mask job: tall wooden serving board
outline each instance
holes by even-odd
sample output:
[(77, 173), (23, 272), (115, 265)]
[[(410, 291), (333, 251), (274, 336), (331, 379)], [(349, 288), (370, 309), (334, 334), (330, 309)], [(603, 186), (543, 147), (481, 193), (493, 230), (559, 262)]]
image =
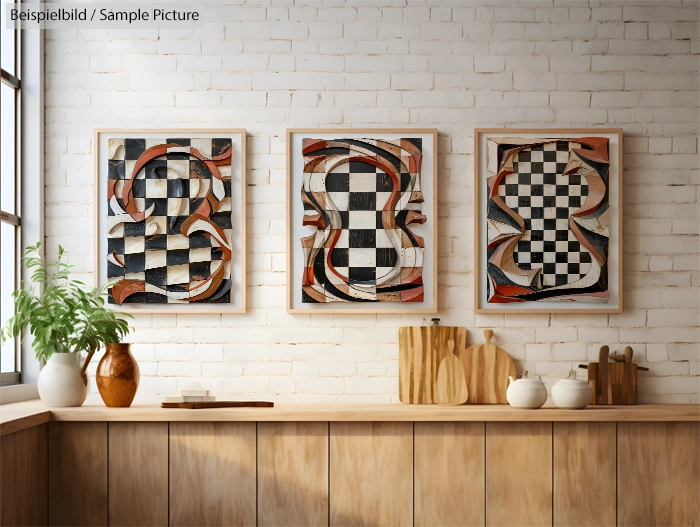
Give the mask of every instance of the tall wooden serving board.
[(439, 366), (447, 355), (449, 349), (448, 342), (453, 340), (455, 356), (466, 347), (466, 328), (462, 327), (438, 326), (410, 326), (399, 328), (399, 397), (401, 402), (416, 404), (431, 404), (435, 402), (435, 385)]
[(506, 393), (509, 375), (515, 377), (516, 373), (514, 364), (507, 352), (491, 343), (494, 331), (484, 330), (485, 343), (474, 345), (462, 350), (457, 354), (464, 368), (466, 375), (468, 398), (467, 403), (478, 404), (507, 404)]

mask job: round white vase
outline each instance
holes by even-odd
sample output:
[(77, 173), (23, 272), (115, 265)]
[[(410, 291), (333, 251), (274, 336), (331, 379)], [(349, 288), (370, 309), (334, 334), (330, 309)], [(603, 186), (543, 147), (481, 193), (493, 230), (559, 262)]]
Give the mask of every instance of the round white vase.
[(74, 407), (81, 406), (86, 399), (89, 389), (87, 384), (83, 381), (77, 361), (79, 353), (53, 353), (40, 372), (38, 379), (37, 386), (40, 398), (47, 406), (56, 407)]

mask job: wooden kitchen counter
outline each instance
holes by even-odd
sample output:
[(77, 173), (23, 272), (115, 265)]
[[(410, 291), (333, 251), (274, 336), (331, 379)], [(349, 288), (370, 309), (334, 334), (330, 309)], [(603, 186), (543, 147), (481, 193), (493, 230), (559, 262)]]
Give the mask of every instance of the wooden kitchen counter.
[(95, 398), (79, 408), (48, 408), (38, 400), (0, 406), (0, 525), (231, 525), (344, 527), (354, 525), (398, 525), (430, 527), (461, 525), (504, 525), (537, 526), (590, 525), (613, 527), (700, 525), (700, 405), (599, 406), (577, 411), (556, 409), (518, 410), (507, 405), (455, 406), (386, 404), (278, 404), (274, 408), (162, 409), (154, 404), (137, 404), (130, 408), (106, 408)]
[(93, 422), (145, 421), (150, 422), (218, 422), (236, 421), (245, 422), (338, 422), (418, 422), (423, 421), (470, 422), (603, 422), (628, 421), (644, 422), (700, 421), (700, 405), (694, 404), (664, 405), (655, 404), (620, 406), (590, 406), (583, 410), (565, 410), (554, 407), (545, 407), (538, 410), (525, 410), (513, 408), (508, 405), (471, 405), (453, 406), (393, 404), (353, 404), (343, 403), (321, 404), (302, 404), (280, 403), (273, 408), (236, 408), (191, 410), (187, 409), (163, 409), (156, 405), (136, 404), (129, 408), (108, 408), (101, 404), (93, 402), (74, 408), (48, 408), (39, 399), (0, 406), (0, 434), (4, 435), (48, 421)]

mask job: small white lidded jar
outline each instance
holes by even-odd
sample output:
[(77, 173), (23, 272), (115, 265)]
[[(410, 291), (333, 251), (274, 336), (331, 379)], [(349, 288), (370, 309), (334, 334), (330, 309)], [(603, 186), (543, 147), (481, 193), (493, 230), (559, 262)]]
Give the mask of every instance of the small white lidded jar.
[(576, 371), (570, 370), (567, 378), (562, 379), (553, 386), (551, 393), (553, 402), (557, 407), (567, 409), (584, 409), (592, 400), (592, 390), (586, 381), (576, 379)]
[(507, 390), (506, 397), (509, 404), (514, 407), (519, 408), (538, 409), (544, 405), (547, 399), (547, 389), (539, 376), (530, 376), (528, 371), (525, 370), (521, 379), (516, 380), (513, 376), (508, 376), (509, 382)]

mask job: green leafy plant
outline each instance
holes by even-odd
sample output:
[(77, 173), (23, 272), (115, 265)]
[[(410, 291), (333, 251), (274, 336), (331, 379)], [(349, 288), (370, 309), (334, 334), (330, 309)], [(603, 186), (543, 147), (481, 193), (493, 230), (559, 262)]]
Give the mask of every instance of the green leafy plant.
[(62, 260), (67, 251), (59, 245), (58, 258), (56, 262), (46, 262), (40, 253), (41, 243), (26, 247), (23, 258), (28, 269), (32, 271), (31, 284), (22, 281), (19, 289), (12, 293), (15, 304), (15, 310), (2, 329), (2, 340), (22, 335), (28, 326), (32, 335), (36, 358), (48, 360), (53, 353), (88, 352), (87, 365), (93, 353), (106, 343), (118, 343), (129, 331), (128, 322), (105, 307), (106, 288), (91, 288), (82, 282), (70, 279), (69, 274), (72, 266)]

